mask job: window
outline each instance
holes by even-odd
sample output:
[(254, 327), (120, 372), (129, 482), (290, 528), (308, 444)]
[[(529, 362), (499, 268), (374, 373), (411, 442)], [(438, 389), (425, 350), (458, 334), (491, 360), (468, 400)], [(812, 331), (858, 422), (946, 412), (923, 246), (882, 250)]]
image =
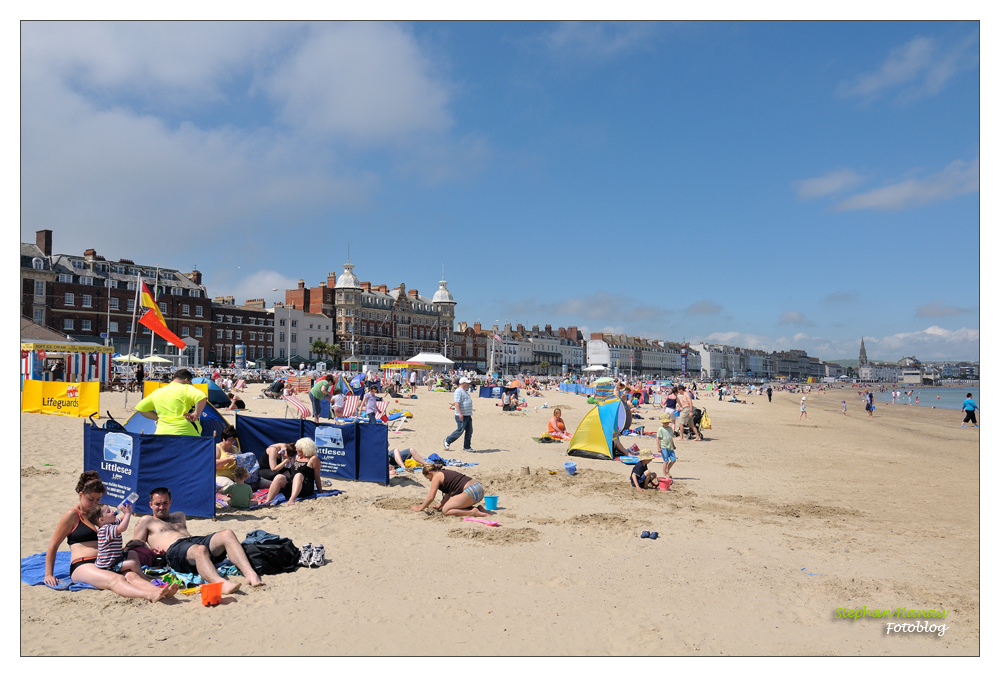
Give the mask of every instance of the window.
[(92, 331), (91, 326), (91, 320), (82, 320), (81, 325), (81, 330), (84, 332), (88, 332)]
[(285, 319), (280, 319), (279, 322), (279, 326), (285, 327)]
[(233, 337), (233, 330), (229, 329), (230, 330), (226, 330), (226, 338), (228, 339), (232, 339)]
[(142, 333), (146, 335), (151, 334), (151, 330), (147, 327), (143, 326)]
[(117, 283), (115, 280), (111, 279), (106, 279), (104, 282), (104, 286), (107, 288), (117, 288)]
[(191, 297), (201, 297), (201, 290), (190, 290), (189, 295)]
[(126, 329), (126, 333), (131, 333), (133, 329), (132, 324), (133, 323), (129, 322), (128, 321)]
[(159, 302), (158, 305), (159, 309), (161, 313), (166, 313), (167, 311), (166, 303), (164, 302)]
[(85, 276), (81, 276), (79, 282), (80, 284), (88, 286), (92, 286), (94, 277)]
[(272, 319), (267, 319), (266, 322), (266, 326), (274, 326), (274, 320)]
[(273, 348), (269, 346), (267, 349), (266, 353), (268, 358), (272, 358), (273, 356)]
[(186, 304), (182, 304), (181, 312), (182, 316), (190, 316), (190, 306)]
[(84, 261), (80, 260), (73, 260), (72, 262), (72, 266), (77, 269), (83, 269), (85, 266)]
[(38, 270), (44, 269), (44, 263), (42, 259), (37, 257), (32, 259), (32, 268)]
[(294, 344), (297, 342), (296, 339), (296, 335), (297, 334), (293, 333), (291, 335), (291, 343)]
[(120, 274), (125, 274), (126, 270), (124, 266), (121, 266), (117, 265), (112, 267), (112, 271), (115, 273)]
[(114, 297), (113, 297), (109, 299), (110, 309), (113, 310), (118, 310), (119, 308), (119, 299)]
[(198, 317), (203, 317), (203, 308), (200, 306), (195, 306), (195, 316)]
[(118, 329), (119, 323), (115, 321), (113, 321), (109, 323), (109, 333), (117, 333)]
[(73, 275), (69, 274), (58, 274), (58, 282), (63, 283), (73, 283)]
[(35, 281), (34, 286), (34, 297), (44, 297), (45, 293), (45, 283), (42, 281)]
[(297, 327), (297, 320), (292, 320), (291, 325), (293, 327)]
[(74, 323), (73, 319), (64, 319), (63, 324), (63, 329), (71, 331), (74, 329)]
[(280, 343), (284, 343), (285, 341), (285, 333), (283, 332), (279, 332), (279, 341)]
[(64, 300), (64, 305), (71, 306), (75, 305), (75, 299), (73, 293), (65, 293)]
[(225, 318), (225, 322), (228, 323), (232, 323), (233, 321), (233, 319), (231, 315), (226, 315)]
[(182, 337), (186, 337), (190, 336), (190, 332), (189, 327), (185, 326), (184, 325), (181, 329), (181, 335)]
[(337, 316), (340, 317), (343, 315), (343, 311), (342, 309), (338, 309), (337, 312)]
[(234, 317), (234, 322), (237, 324), (242, 324), (242, 320), (243, 320), (242, 316), (238, 316)]
[(238, 340), (242, 340), (242, 331), (238, 330), (235, 333), (235, 339)]
[(273, 333), (268, 332), (266, 340), (269, 342), (273, 342)]
[(313, 329), (313, 323), (310, 323), (309, 328), (309, 329)]
[(127, 282), (126, 287), (127, 290), (134, 291), (137, 289), (137, 283), (135, 282), (129, 281), (131, 282)]
[(34, 309), (33, 314), (33, 318), (36, 323), (40, 324), (44, 324), (44, 309)]
[(127, 306), (126, 308), (127, 312), (132, 312), (134, 309), (135, 304), (135, 300), (133, 299), (127, 299)]
[(199, 338), (203, 336), (203, 328), (201, 327), (195, 327), (195, 337)]
[(223, 330), (221, 329), (217, 329), (217, 339), (222, 339), (223, 337)]
[(87, 308), (92, 307), (92, 295), (82, 295), (82, 304), (81, 302), (82, 307)]
[(256, 332), (251, 331), (250, 333), (249, 331), (249, 340), (253, 341), (256, 340)]
[(183, 289), (180, 287), (170, 287), (170, 294), (179, 296), (183, 295)]

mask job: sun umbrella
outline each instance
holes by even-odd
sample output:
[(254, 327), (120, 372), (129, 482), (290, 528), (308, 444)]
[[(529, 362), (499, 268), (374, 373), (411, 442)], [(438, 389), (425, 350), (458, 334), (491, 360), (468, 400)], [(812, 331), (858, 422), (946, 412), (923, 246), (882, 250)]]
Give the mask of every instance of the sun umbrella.
[(159, 356), (153, 355), (151, 356), (137, 361), (145, 363), (169, 364), (172, 362), (169, 360)]
[(121, 356), (113, 358), (114, 361), (119, 362), (134, 363), (138, 363), (143, 362), (143, 360), (133, 355), (121, 355)]

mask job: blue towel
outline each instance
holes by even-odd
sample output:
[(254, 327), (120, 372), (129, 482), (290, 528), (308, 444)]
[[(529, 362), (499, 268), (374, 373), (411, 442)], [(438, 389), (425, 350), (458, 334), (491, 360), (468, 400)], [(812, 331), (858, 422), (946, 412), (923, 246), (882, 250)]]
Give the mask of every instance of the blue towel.
[[(45, 571), (45, 553), (39, 553), (21, 559), (21, 582), (30, 585), (44, 585)], [(71, 581), (69, 572), (71, 561), (70, 551), (57, 551), (53, 570), (53, 574), (61, 581)], [(86, 583), (72, 582), (67, 590), (76, 591), (96, 588)]]

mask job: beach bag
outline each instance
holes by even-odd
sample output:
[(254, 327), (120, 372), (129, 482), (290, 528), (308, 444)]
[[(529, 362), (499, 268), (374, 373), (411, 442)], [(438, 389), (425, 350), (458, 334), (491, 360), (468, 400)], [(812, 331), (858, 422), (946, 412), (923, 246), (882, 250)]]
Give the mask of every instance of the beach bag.
[(261, 575), (272, 575), (294, 571), (298, 565), (302, 553), (289, 538), (280, 538), (276, 541), (271, 541), (267, 543), (248, 543), (244, 541), (243, 548), (254, 571)]
[(707, 413), (706, 409), (702, 416), (700, 428), (703, 430), (711, 430), (711, 420)]

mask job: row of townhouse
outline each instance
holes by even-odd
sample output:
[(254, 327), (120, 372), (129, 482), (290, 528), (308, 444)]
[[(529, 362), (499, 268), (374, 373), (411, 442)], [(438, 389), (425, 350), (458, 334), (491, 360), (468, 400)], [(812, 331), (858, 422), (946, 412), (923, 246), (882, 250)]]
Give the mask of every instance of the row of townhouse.
[[(340, 357), (357, 356), (357, 361), (370, 364), (393, 359), (406, 359), (421, 351), (457, 353), (454, 345), (450, 346), (456, 303), (443, 280), (433, 298), (427, 298), (401, 284), (394, 289), (358, 281), (349, 262), (339, 279), (332, 272), (320, 286), (308, 289), (300, 279), (298, 288), (285, 290), (285, 302), (266, 307), (263, 297), (238, 304), (232, 296), (209, 298), (199, 270), (185, 273), (175, 269), (139, 264), (126, 258), (111, 262), (91, 248), (80, 255), (52, 254), (52, 230), (36, 231), (36, 243), (21, 243), (21, 315), (77, 340), (114, 346), (115, 352), (184, 357), (176, 363), (196, 366), (234, 363), (240, 350), (248, 361), (317, 361), (325, 356), (311, 351), (315, 340), (340, 345)], [(138, 323), (133, 337), (133, 322), (144, 310), (138, 300), (139, 279), (158, 295), (157, 302), (169, 329), (187, 345), (182, 352)]]
[(528, 330), (521, 324), (514, 326), (508, 323), (502, 328), (497, 325), (484, 330), (479, 321), (470, 326), (462, 321), (456, 327), (455, 352), (448, 356), (456, 362), (456, 368), (501, 371), (509, 374), (527, 372), (544, 375), (579, 372), (585, 364), (584, 342), (580, 331), (575, 327), (553, 329), (550, 324), (541, 329), (537, 324)]

